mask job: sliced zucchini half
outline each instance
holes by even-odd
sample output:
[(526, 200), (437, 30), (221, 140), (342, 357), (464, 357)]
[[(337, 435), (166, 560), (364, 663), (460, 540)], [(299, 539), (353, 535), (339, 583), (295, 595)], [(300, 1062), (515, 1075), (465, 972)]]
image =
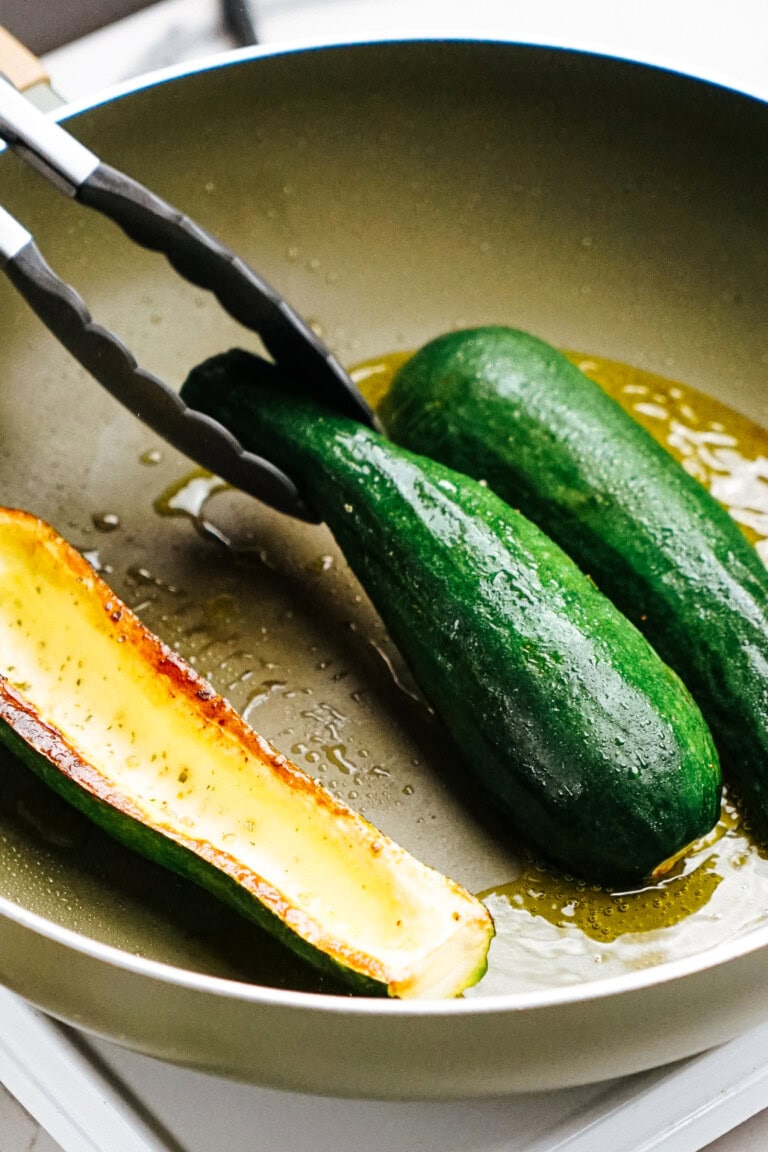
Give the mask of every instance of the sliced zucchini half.
[(305, 959), (344, 978), (353, 991), (399, 997), (454, 997), (482, 976), (493, 928), (487, 908), (459, 885), (421, 863), (284, 758), (250, 727), (193, 669), (149, 631), (100, 578), (82, 556), (43, 521), (19, 510), (0, 509), (0, 739), (55, 790), (117, 839), (151, 859), (200, 884), (279, 937)]

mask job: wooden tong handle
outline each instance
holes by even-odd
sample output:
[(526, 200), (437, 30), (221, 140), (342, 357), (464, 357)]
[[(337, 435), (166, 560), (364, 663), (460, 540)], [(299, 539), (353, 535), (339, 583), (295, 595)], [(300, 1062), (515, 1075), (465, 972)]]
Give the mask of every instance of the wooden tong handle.
[(40, 84), (47, 84), (49, 80), (48, 74), (40, 60), (8, 31), (0, 25), (0, 71), (19, 91), (25, 91)]

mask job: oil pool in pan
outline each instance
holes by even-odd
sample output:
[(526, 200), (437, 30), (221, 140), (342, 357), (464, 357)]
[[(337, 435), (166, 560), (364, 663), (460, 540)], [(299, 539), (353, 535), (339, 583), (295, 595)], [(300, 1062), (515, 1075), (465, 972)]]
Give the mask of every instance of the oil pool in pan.
[[(657, 883), (633, 892), (609, 892), (568, 878), (531, 860), (483, 893), (497, 925), (487, 974), (468, 996), (525, 991), (601, 979), (689, 955), (748, 931), (768, 919), (768, 860), (753, 844), (736, 805), (726, 798), (719, 826)], [(338, 991), (261, 935), (254, 948), (254, 929), (207, 895), (115, 846), (21, 768), (4, 764), (0, 779), (0, 807), (33, 832), (39, 848), (29, 889), (35, 909), (55, 919), (64, 911), (69, 925), (89, 934), (89, 903), (107, 888), (124, 912), (112, 943), (124, 949), (151, 938), (154, 958), (178, 964), (180, 946), (187, 966), (233, 978), (297, 989)], [(413, 791), (407, 766), (396, 765), (397, 733), (390, 749), (362, 746), (353, 721), (292, 678), (271, 650), (268, 628), (255, 653), (242, 648), (236, 599), (220, 593), (204, 603), (189, 604), (182, 590), (139, 565), (126, 572), (120, 592), (148, 625), (208, 676), (249, 722), (330, 789), (377, 821), (377, 802), (387, 793), (386, 806), (408, 804)], [(673, 453), (728, 509), (768, 563), (768, 433), (732, 410), (694, 390), (614, 362), (574, 353), (571, 357)], [(240, 499), (217, 480), (196, 469), (156, 495), (154, 510), (160, 517), (183, 517), (228, 552), (228, 563), (271, 567), (273, 558), (261, 539), (241, 530), (249, 516), (222, 517), (222, 502)], [(362, 638), (401, 701), (425, 719), (426, 708), (389, 652), (385, 636), (374, 632)], [(353, 374), (370, 401), (377, 404), (406, 354), (396, 354), (360, 365)], [(92, 526), (105, 545), (85, 553), (97, 568), (109, 542), (123, 531), (118, 517), (103, 508), (94, 514)], [(346, 581), (331, 553), (309, 560), (312, 579)], [(56, 867), (62, 853), (78, 855), (77, 887), (68, 886)], [(318, 648), (314, 676), (340, 677), (345, 673), (325, 666)], [(161, 461), (161, 449), (150, 449), (140, 460), (148, 468)], [(301, 717), (303, 728), (286, 726), (282, 709)], [(24, 851), (18, 850), (19, 869), (30, 866)], [(13, 823), (5, 822), (4, 839), (13, 835)]]

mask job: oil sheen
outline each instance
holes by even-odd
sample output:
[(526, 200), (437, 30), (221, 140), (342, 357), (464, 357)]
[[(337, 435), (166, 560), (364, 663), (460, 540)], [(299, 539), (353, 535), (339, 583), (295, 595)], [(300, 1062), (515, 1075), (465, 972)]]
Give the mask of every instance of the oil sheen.
[[(747, 932), (768, 919), (768, 858), (753, 844), (735, 798), (726, 795), (720, 822), (710, 836), (697, 844), (660, 880), (633, 891), (613, 892), (572, 879), (534, 860), (525, 860), (519, 875), (504, 877), (482, 894), (493, 915), (497, 929), (486, 977), (466, 995), (475, 996), (556, 987), (613, 976), (682, 958)], [(768, 432), (721, 403), (689, 387), (613, 361), (569, 351), (568, 357), (612, 396), (726, 507), (764, 559), (768, 563)], [(409, 356), (400, 352), (361, 364), (352, 375), (374, 408), (381, 402), (397, 369)]]

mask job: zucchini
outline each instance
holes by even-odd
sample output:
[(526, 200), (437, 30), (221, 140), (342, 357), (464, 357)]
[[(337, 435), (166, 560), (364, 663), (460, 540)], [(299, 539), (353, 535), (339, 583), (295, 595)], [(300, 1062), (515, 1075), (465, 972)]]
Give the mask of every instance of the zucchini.
[(556, 349), (528, 334), (500, 326), (445, 335), (429, 343), (400, 369), (379, 413), (391, 437), (417, 451), (427, 451), (451, 466), (483, 480), (553, 537), (642, 631), (667, 663), (683, 678), (711, 727), (724, 765), (748, 807), (751, 822), (762, 836), (768, 835), (768, 575), (757, 554), (727, 512), (640, 425)]
[(493, 926), (485, 906), (457, 885), (416, 860), (286, 760), (255, 732), (182, 660), (152, 635), (91, 569), (87, 562), (46, 524), (24, 512), (0, 508), (0, 739), (51, 787), (117, 839), (151, 859), (198, 883), (274, 934), (306, 960), (344, 980), (353, 991), (402, 997), (455, 996), (482, 975)]
[(275, 368), (248, 354), (233, 352), (195, 369), (182, 390), (187, 403), (225, 423), (249, 449), (266, 456), (289, 474), (328, 525), (423, 690), (462, 751), (464, 761), (509, 831), (570, 871), (613, 884), (638, 880), (713, 827), (719, 813), (720, 775), (716, 753), (701, 714), (677, 676), (664, 665), (642, 637), (554, 543), (482, 485), (392, 444), (374, 431), (327, 411), (300, 395)]

